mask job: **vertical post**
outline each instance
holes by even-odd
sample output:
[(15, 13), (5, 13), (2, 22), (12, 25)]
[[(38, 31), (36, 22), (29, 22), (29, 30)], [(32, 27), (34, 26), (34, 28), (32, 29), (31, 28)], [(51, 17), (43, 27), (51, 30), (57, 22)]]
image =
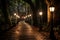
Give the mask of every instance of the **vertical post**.
[(50, 33), (50, 37), (52, 40), (56, 40), (56, 36), (55, 38), (53, 27), (54, 29), (54, 23), (52, 22), (54, 22), (53, 18), (53, 14), (55, 9), (56, 8), (52, 6), (48, 9), (50, 9), (51, 15), (50, 27), (51, 27)]
[(43, 12), (41, 12), (43, 11), (39, 12), (40, 18), (40, 30), (42, 30), (42, 18)]

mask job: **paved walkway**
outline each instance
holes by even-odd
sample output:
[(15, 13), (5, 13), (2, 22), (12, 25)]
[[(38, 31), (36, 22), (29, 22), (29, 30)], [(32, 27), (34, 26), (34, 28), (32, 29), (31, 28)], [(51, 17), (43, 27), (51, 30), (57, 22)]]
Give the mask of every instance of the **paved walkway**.
[(9, 31), (6, 33), (5, 33), (1, 36), (0, 37), (1, 40), (45, 40), (43, 35), (36, 31), (28, 24), (23, 21), (21, 22), (19, 22), (17, 26), (13, 28)]

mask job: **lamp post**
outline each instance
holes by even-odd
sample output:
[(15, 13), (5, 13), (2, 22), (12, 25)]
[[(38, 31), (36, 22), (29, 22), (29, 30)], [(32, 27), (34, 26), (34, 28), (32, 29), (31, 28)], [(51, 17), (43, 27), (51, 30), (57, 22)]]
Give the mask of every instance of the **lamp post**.
[(14, 15), (16, 18), (15, 23), (17, 23), (17, 19), (16, 15), (18, 14), (14, 13)]
[(54, 6), (50, 6), (49, 10), (50, 8), (51, 18), (50, 26), (51, 28), (50, 33), (50, 37), (52, 40), (56, 40), (54, 33), (53, 26), (54, 28), (54, 15), (53, 14), (55, 10), (55, 7)]
[(39, 12), (39, 15), (42, 16), (43, 14), (43, 12)]
[(15, 18), (16, 16), (16, 24), (18, 22), (17, 18), (20, 18), (20, 16), (15, 13), (14, 14)]
[(39, 12), (40, 20), (39, 25), (40, 23), (40, 30), (42, 30), (42, 22), (43, 24), (42, 18), (43, 12), (41, 12), (43, 11)]

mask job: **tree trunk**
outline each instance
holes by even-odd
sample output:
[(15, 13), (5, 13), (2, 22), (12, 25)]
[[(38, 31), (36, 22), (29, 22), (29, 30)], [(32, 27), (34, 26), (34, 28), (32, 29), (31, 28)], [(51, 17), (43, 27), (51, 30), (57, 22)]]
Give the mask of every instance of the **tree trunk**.
[(33, 16), (32, 14), (33, 18), (33, 24), (34, 26), (38, 26), (37, 14), (37, 10), (33, 10)]
[(1, 6), (2, 8), (1, 9), (3, 13), (5, 22), (4, 23), (4, 28), (3, 26), (4, 29), (0, 32), (5, 32), (10, 30), (12, 28), (11, 25), (9, 17), (7, 10), (7, 4), (6, 0), (1, 0)]
[(10, 24), (10, 22), (8, 16), (7, 9), (7, 5), (6, 0), (2, 1), (4, 0), (1, 0), (2, 9), (3, 15), (4, 13), (5, 23)]

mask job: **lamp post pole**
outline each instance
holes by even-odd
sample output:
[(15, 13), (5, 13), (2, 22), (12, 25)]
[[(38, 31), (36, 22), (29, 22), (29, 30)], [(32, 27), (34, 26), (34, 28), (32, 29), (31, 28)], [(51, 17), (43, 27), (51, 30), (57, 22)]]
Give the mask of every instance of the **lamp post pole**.
[(42, 18), (43, 12), (41, 12), (43, 11), (39, 12), (40, 18), (40, 32), (42, 29)]
[(53, 27), (54, 27), (54, 17), (53, 12), (54, 14), (55, 7), (50, 6), (52, 7), (48, 8), (50, 9), (51, 17), (50, 27), (51, 27), (50, 33), (50, 37), (52, 40), (56, 40), (56, 36), (55, 38)]

